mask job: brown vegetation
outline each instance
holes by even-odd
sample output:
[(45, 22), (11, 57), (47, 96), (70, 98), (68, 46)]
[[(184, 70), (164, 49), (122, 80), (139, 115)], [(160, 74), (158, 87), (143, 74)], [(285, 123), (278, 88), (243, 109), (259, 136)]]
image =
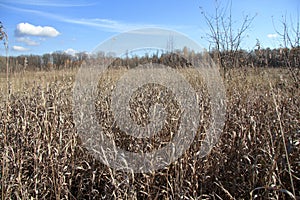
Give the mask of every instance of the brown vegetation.
[[(295, 190), (295, 195), (300, 196), (300, 130), (299, 99), (300, 91), (290, 77), (289, 70), (284, 68), (240, 68), (230, 70), (231, 78), (225, 82), (227, 97), (227, 118), (220, 141), (213, 149), (209, 155), (201, 159), (196, 155), (201, 136), (197, 137), (187, 152), (180, 158), (169, 166), (151, 173), (143, 173), (137, 174), (119, 171), (109, 168), (91, 156), (82, 144), (74, 126), (72, 111), (72, 91), (76, 70), (72, 71), (68, 70), (45, 72), (32, 72), (21, 75), (17, 74), (11, 76), (10, 80), (20, 80), (19, 84), (15, 85), (15, 81), (11, 83), (11, 92), (7, 98), (7, 91), (3, 90), (0, 95), (0, 137), (1, 167), (0, 174), (1, 180), (0, 191), (2, 199), (221, 199), (248, 199), (252, 197), (283, 199), (292, 199), (292, 191)], [(111, 85), (120, 72), (115, 69), (104, 78), (112, 82), (102, 82)], [(6, 82), (1, 74), (1, 88), (5, 88)], [(125, 140), (129, 142), (125, 146), (129, 147), (135, 140)], [(204, 124), (198, 133), (206, 132)], [(206, 106), (205, 100), (208, 96), (204, 96), (203, 105)]]

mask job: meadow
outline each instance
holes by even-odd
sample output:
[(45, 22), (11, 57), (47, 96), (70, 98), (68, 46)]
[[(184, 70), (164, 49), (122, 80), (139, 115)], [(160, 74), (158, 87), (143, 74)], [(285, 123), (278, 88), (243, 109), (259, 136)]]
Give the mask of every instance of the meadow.
[[(74, 125), (72, 92), (77, 69), (68, 69), (44, 71), (27, 71), (9, 74), (10, 85), (7, 90), (6, 74), (0, 74), (0, 150), (1, 154), (0, 187), (1, 199), (295, 199), (300, 196), (300, 94), (299, 83), (294, 83), (288, 68), (241, 68), (229, 69), (230, 77), (224, 81), (227, 101), (226, 121), (219, 141), (208, 155), (202, 158), (196, 155), (209, 122), (210, 112), (207, 93), (200, 79), (191, 78), (187, 79), (203, 94), (201, 104), (203, 119), (193, 143), (183, 156), (165, 168), (147, 173), (133, 173), (115, 170), (103, 164), (89, 153), (83, 144)], [(166, 127), (159, 134), (148, 141), (142, 141), (127, 137), (113, 126), (109, 105), (110, 101), (103, 97), (109, 96), (112, 86), (122, 73), (122, 69), (111, 69), (99, 81), (100, 92), (98, 106), (100, 119), (107, 120), (100, 122), (107, 130), (114, 133), (114, 139), (118, 145), (131, 151), (150, 151), (169, 141), (171, 136), (168, 130), (175, 130), (178, 122), (170, 117)], [(146, 118), (140, 118), (136, 109), (131, 115), (140, 123), (145, 123)], [(176, 115), (176, 102), (170, 102), (171, 116)], [(140, 92), (152, 91), (152, 94), (164, 88), (154, 87), (154, 89), (144, 88)], [(133, 105), (133, 109), (141, 105)]]

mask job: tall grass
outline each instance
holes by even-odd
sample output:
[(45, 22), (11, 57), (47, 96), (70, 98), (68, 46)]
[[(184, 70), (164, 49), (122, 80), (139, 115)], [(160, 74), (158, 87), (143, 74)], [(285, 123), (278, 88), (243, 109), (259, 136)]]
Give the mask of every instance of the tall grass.
[[(198, 79), (188, 79), (203, 93), (202, 110), (204, 124), (199, 125), (199, 130), (194, 142), (184, 155), (169, 166), (151, 173), (133, 173), (114, 170), (106, 166), (90, 155), (83, 145), (74, 125), (72, 109), (72, 90), (76, 71), (31, 72), (22, 75), (16, 74), (11, 76), (12, 92), (6, 102), (6, 91), (1, 90), (0, 119), (1, 185), (0, 190), (2, 199), (235, 199), (263, 198), (268, 199), (292, 199), (300, 195), (300, 133), (299, 90), (290, 79), (288, 70), (282, 68), (278, 69), (247, 69), (234, 69), (230, 70), (231, 78), (225, 82), (227, 97), (227, 105), (226, 122), (219, 142), (212, 150), (208, 156), (200, 159), (197, 155), (197, 151), (209, 122), (208, 96)], [(121, 72), (117, 70), (110, 70), (99, 85), (102, 90), (99, 101), (99, 110), (103, 109), (109, 118), (109, 110), (101, 103), (109, 103), (109, 99), (102, 98), (104, 93), (109, 95), (111, 86), (119, 77)], [(131, 138), (121, 138), (122, 134), (117, 131), (114, 136), (120, 146), (129, 148), (133, 145), (144, 144), (154, 145), (150, 148), (158, 148), (157, 140), (149, 141), (137, 141)], [(160, 134), (168, 142), (168, 132)], [(7, 83), (2, 79), (0, 83), (1, 87)]]

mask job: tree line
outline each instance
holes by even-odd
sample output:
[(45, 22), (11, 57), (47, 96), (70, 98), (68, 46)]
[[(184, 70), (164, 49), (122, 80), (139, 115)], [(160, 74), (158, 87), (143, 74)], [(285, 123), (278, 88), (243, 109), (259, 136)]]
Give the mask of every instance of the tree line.
[[(300, 60), (300, 46), (296, 47), (290, 48), (262, 49), (258, 48), (252, 51), (240, 50), (233, 52), (212, 50), (208, 52), (212, 59), (218, 64), (221, 55), (222, 61), (226, 68), (241, 67), (286, 67), (299, 68)], [(31, 55), (9, 56), (9, 72), (18, 72), (26, 70), (47, 70), (74, 69), (80, 67), (83, 62), (91, 59), (95, 59), (95, 57), (91, 58), (89, 54), (85, 52), (81, 52), (74, 55), (70, 55), (63, 52), (56, 52), (40, 55)], [(110, 67), (123, 67), (132, 68), (137, 66), (140, 64), (145, 64), (150, 62), (162, 64), (176, 68), (192, 66), (191, 60), (201, 57), (202, 55), (193, 51), (190, 51), (185, 48), (184, 49), (176, 51), (172, 53), (168, 52), (160, 54), (156, 53), (150, 55), (126, 57), (125, 58), (115, 57), (111, 54), (105, 55), (104, 53), (100, 53), (97, 55), (97, 59), (112, 59), (113, 61), (110, 65)], [(6, 57), (2, 56), (0, 58), (0, 71), (4, 73), (6, 69), (5, 67)]]
[[(75, 54), (75, 56), (67, 54), (63, 52), (56, 52), (52, 53), (48, 53), (41, 55), (29, 55), (11, 56), (8, 58), (9, 66), (9, 72), (19, 72), (27, 70), (30, 71), (43, 70), (47, 71), (52, 70), (56, 70), (79, 67), (83, 61), (88, 59), (88, 55), (86, 52), (82, 52)], [(0, 56), (0, 71), (3, 72), (6, 70), (5, 67), (6, 57), (2, 56)]]

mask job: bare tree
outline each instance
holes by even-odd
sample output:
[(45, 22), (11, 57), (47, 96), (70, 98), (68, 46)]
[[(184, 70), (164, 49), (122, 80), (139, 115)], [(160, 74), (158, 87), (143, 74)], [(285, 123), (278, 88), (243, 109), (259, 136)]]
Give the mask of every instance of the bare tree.
[(284, 49), (286, 49), (286, 51), (282, 51), (285, 65), (289, 70), (292, 77), (297, 87), (299, 87), (299, 83), (300, 81), (299, 77), (300, 61), (300, 21), (299, 12), (297, 13), (298, 15), (296, 20), (295, 22), (291, 16), (290, 22), (288, 22), (286, 15), (282, 16), (281, 25), (281, 30), (277, 30), (279, 29), (275, 26), (274, 19), (273, 21), (273, 25), (276, 32), (282, 39), (283, 44), (282, 44)]
[(209, 32), (206, 36), (209, 42), (214, 45), (214, 49), (217, 55), (218, 63), (224, 71), (224, 77), (226, 76), (226, 72), (228, 67), (238, 66), (238, 52), (241, 48), (241, 44), (256, 15), (252, 16), (248, 15), (244, 16), (244, 17), (238, 29), (234, 30), (234, 23), (232, 15), (232, 1), (228, 1), (226, 7), (222, 6), (218, 0), (215, 0), (215, 10), (213, 15), (209, 14), (205, 12), (204, 8), (200, 7), (202, 14), (209, 28)]
[(290, 23), (287, 20), (286, 14), (285, 16), (282, 16), (281, 24), (282, 26), (282, 30), (279, 31), (275, 26), (274, 19), (273, 21), (272, 19), (274, 28), (277, 34), (282, 37), (282, 39), (284, 47), (291, 48), (291, 49), (294, 48), (299, 47), (300, 41), (300, 35), (299, 12), (297, 13), (298, 15), (296, 21), (293, 21), (292, 17), (291, 16)]

